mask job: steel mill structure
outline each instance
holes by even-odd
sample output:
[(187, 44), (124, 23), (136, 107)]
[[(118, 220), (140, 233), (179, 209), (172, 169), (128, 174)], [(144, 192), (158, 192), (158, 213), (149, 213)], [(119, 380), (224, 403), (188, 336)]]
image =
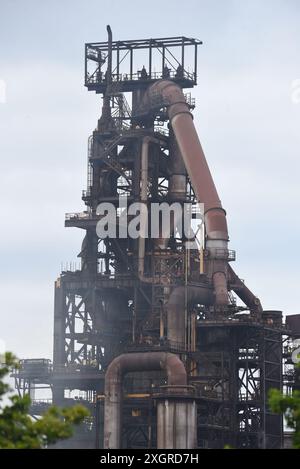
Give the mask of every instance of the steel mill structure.
[[(81, 195), (86, 207), (83, 212), (66, 215), (65, 226), (82, 229), (83, 241), (79, 251), (80, 267), (64, 269), (55, 284), (53, 363), (48, 360), (24, 360), (15, 377), (19, 392), (30, 392), (33, 398), (32, 413), (38, 415), (50, 403), (34, 399), (34, 391), (42, 387), (51, 388), (54, 403), (62, 406), (81, 401), (91, 410), (91, 416), (63, 446), (94, 448), (223, 448), (226, 444), (238, 448), (281, 448), (283, 439), (282, 417), (269, 411), (267, 397), (270, 388), (282, 389), (285, 376), (283, 372), (284, 348), (290, 334), (280, 311), (264, 311), (259, 300), (236, 274), (232, 266), (236, 254), (228, 247), (229, 237), (225, 211), (221, 203), (193, 122), (192, 111), (196, 105), (189, 92), (197, 83), (197, 50), (201, 41), (185, 37), (114, 41), (108, 26), (108, 42), (85, 44), (85, 86), (103, 97), (102, 114), (88, 142), (87, 187)], [(178, 231), (181, 220), (172, 212), (167, 226), (161, 221), (158, 237), (146, 237), (153, 215), (150, 206), (164, 203), (188, 210), (190, 217), (190, 235)], [(140, 237), (120, 236), (133, 219), (132, 213), (123, 207), (136, 203), (145, 208), (139, 211)], [(97, 228), (107, 214), (104, 203), (115, 206), (115, 235), (100, 236)], [(243, 306), (237, 305), (236, 296), (242, 301)]]

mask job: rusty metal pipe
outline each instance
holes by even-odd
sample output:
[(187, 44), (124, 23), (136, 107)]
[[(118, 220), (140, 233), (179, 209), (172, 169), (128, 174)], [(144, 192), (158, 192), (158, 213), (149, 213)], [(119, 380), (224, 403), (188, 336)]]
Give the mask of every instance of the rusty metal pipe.
[(169, 188), (169, 198), (171, 202), (178, 201), (184, 202), (186, 198), (186, 184), (187, 180), (186, 173), (186, 168), (172, 127), (170, 125), (169, 136), (169, 140), (170, 162), (169, 169), (170, 173)]
[(182, 349), (185, 344), (185, 335), (186, 331), (185, 324), (185, 307), (193, 305), (191, 304), (211, 305), (213, 301), (213, 292), (211, 288), (202, 286), (179, 286), (172, 291), (166, 306), (167, 312), (167, 337), (170, 344), (176, 348)]
[(105, 374), (105, 397), (104, 420), (104, 449), (116, 449), (121, 448), (122, 410), (122, 385), (124, 376), (129, 372), (148, 371), (164, 370), (167, 374), (168, 382), (168, 386), (181, 387), (187, 385), (187, 374), (184, 366), (179, 357), (171, 353), (159, 352), (150, 352), (146, 353), (132, 353), (120, 355), (111, 362)]
[(151, 141), (150, 137), (147, 136), (143, 138), (142, 146), (141, 159), (140, 193), (141, 205), (141, 236), (139, 236), (138, 245), (138, 273), (141, 280), (145, 280), (144, 275), (145, 251), (145, 246), (146, 230), (148, 219), (147, 207), (148, 193), (148, 172), (149, 150), (149, 146)]
[[(198, 201), (204, 204), (205, 212), (205, 224), (207, 239), (207, 248), (210, 252), (211, 259), (215, 258), (216, 249), (223, 249), (227, 250), (228, 244), (228, 233), (226, 217), (226, 213), (222, 206), (201, 145), (195, 127), (193, 123), (193, 119), (181, 88), (173, 82), (165, 80), (160, 80), (149, 87), (144, 96), (144, 105), (151, 109), (151, 103), (157, 101), (157, 96), (161, 96), (161, 101), (162, 105), (167, 106), (170, 121), (183, 159), (194, 190)], [(226, 263), (224, 259), (224, 266), (213, 272), (212, 277), (215, 294), (215, 304), (222, 306), (228, 304), (226, 269)], [(220, 275), (215, 276), (216, 272)], [(220, 266), (220, 262), (216, 265)]]
[[(186, 184), (187, 180), (186, 175), (186, 169), (172, 128), (170, 128), (170, 144), (169, 148), (170, 154), (170, 163), (169, 170), (171, 173), (169, 183), (168, 197), (171, 203), (181, 202), (185, 201), (186, 195)], [(167, 231), (161, 228), (160, 236), (158, 246), (161, 249), (167, 249), (170, 237), (175, 231), (178, 224), (182, 223), (182, 214), (180, 214), (180, 218), (176, 218), (176, 214), (171, 214), (170, 226), (168, 227)]]
[[(170, 127), (169, 136), (169, 149), (170, 155), (169, 168), (170, 176), (168, 193), (168, 197), (171, 203), (182, 202), (186, 199), (186, 170), (172, 127)], [(157, 246), (161, 249), (167, 249), (171, 235), (175, 232), (177, 224), (182, 222), (182, 214), (180, 214), (180, 219), (176, 218), (177, 212), (171, 214), (170, 225), (166, 228), (160, 225), (160, 234)]]
[[(148, 212), (147, 208), (148, 198), (148, 176), (149, 154), (149, 149), (150, 143), (159, 143), (159, 140), (149, 136), (145, 136), (142, 141), (141, 162), (140, 185), (140, 197), (141, 203), (140, 208), (141, 212), (140, 216), (141, 220), (141, 236), (139, 236), (138, 245), (138, 275), (140, 280), (145, 283), (154, 283), (156, 279), (145, 277), (145, 241), (147, 236), (148, 218)], [(160, 237), (156, 240), (156, 244), (160, 247), (166, 247), (168, 241), (164, 235), (163, 240), (162, 241)], [(157, 281), (160, 282), (159, 278)], [(161, 242), (163, 243), (161, 246)]]
[(240, 278), (239, 278), (230, 265), (229, 264), (228, 269), (229, 277), (231, 286), (233, 290), (238, 296), (245, 304), (250, 310), (260, 314), (263, 312), (263, 309), (260, 301), (249, 289)]

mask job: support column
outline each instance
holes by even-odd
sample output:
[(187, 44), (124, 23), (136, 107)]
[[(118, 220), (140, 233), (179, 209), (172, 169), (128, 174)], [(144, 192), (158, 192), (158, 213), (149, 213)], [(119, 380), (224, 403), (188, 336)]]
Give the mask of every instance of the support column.
[[(55, 282), (54, 303), (54, 325), (53, 348), (53, 366), (54, 372), (59, 366), (64, 366), (65, 362), (65, 296), (63, 286), (59, 277)], [(57, 403), (61, 402), (64, 398), (64, 388), (54, 383), (53, 388), (53, 403)]]

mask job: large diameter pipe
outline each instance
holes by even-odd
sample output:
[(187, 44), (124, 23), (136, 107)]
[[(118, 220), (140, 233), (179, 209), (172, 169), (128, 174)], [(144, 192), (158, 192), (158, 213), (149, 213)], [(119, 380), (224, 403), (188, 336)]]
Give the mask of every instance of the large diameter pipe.
[(186, 398), (182, 400), (178, 399), (174, 400), (175, 399), (160, 398), (157, 403), (157, 449), (192, 449), (197, 447), (197, 405), (194, 399), (190, 399)]
[[(169, 199), (171, 203), (184, 202), (186, 198), (186, 186), (187, 180), (186, 173), (186, 169), (172, 128), (170, 128), (169, 146), (170, 158), (170, 167), (169, 165), (170, 176), (168, 194)], [(160, 249), (167, 249), (171, 234), (175, 234), (177, 226), (182, 224), (182, 216), (181, 211), (176, 211), (171, 214), (170, 224), (167, 229), (167, 230), (160, 226), (160, 236), (157, 244)]]
[(260, 301), (249, 289), (240, 278), (239, 278), (230, 265), (229, 265), (228, 269), (230, 281), (233, 290), (249, 309), (259, 314), (263, 313), (263, 309)]
[(145, 246), (146, 230), (148, 219), (147, 205), (148, 195), (148, 172), (149, 150), (149, 146), (152, 139), (147, 136), (143, 138), (142, 146), (141, 159), (140, 189), (141, 209), (141, 234), (138, 241), (138, 272), (139, 276), (143, 281), (144, 277), (145, 251)]
[[(169, 202), (173, 204), (185, 202), (186, 198), (186, 185), (187, 183), (186, 170), (175, 135), (172, 128), (170, 128), (169, 137), (169, 151), (170, 157), (169, 168), (170, 175), (168, 193)], [(175, 211), (170, 213), (170, 224), (166, 228), (163, 223), (160, 229), (160, 236), (157, 244), (160, 249), (167, 249), (170, 238), (176, 231), (176, 226), (182, 227), (182, 223), (183, 219), (181, 210)]]
[(177, 201), (184, 202), (186, 199), (186, 184), (187, 180), (186, 173), (186, 168), (172, 127), (170, 125), (169, 138), (169, 144), (170, 160), (169, 169), (170, 173), (169, 188), (168, 194), (171, 202), (175, 202)]
[(168, 343), (176, 349), (182, 349), (185, 345), (185, 334), (186, 330), (185, 323), (185, 313), (184, 315), (185, 308), (193, 304), (211, 305), (213, 301), (213, 291), (207, 286), (203, 287), (198, 285), (199, 286), (179, 286), (172, 291), (166, 306), (167, 312), (167, 333)]
[(124, 376), (129, 372), (147, 371), (166, 370), (169, 386), (180, 387), (187, 385), (187, 374), (184, 366), (179, 357), (171, 353), (159, 352), (149, 352), (147, 353), (134, 353), (121, 355), (113, 360), (106, 371), (105, 380), (105, 396), (104, 419), (104, 448), (109, 449), (116, 449), (121, 448), (122, 410), (122, 385)]
[[(151, 104), (157, 96), (161, 96), (161, 102), (168, 107), (168, 112), (171, 125), (174, 131), (175, 136), (198, 202), (203, 203), (205, 208), (205, 223), (207, 239), (209, 242), (208, 247), (212, 260), (215, 256), (216, 250), (221, 249), (227, 249), (228, 243), (228, 231), (226, 217), (226, 213), (222, 206), (199, 139), (193, 121), (193, 119), (181, 88), (173, 82), (162, 80), (153, 84), (147, 91), (144, 98), (144, 104), (151, 108)], [(228, 304), (226, 269), (226, 261), (220, 270), (220, 263), (218, 263), (218, 270), (213, 272), (212, 276), (215, 294), (215, 304), (222, 306)], [(219, 274), (216, 278), (215, 274)]]
[[(140, 280), (145, 283), (153, 283), (156, 279), (145, 277), (145, 247), (147, 234), (148, 220), (148, 211), (147, 207), (148, 199), (148, 177), (149, 155), (149, 151), (150, 143), (159, 143), (159, 140), (149, 136), (145, 136), (142, 142), (141, 159), (140, 182), (140, 202), (141, 200), (140, 209), (140, 231), (141, 233), (138, 240), (138, 275)], [(162, 248), (166, 248), (169, 240), (170, 233), (168, 231), (168, 234), (164, 233), (156, 240), (156, 245)]]
[(193, 122), (193, 118), (181, 88), (173, 82), (162, 80), (153, 84), (147, 91), (143, 100), (150, 104), (159, 95), (161, 96), (162, 104), (167, 105), (170, 122), (175, 134), (185, 166), (191, 180), (194, 190), (199, 202), (205, 203), (205, 212), (213, 209), (220, 210), (225, 218), (225, 222), (220, 220), (220, 226), (218, 227), (227, 241), (228, 237), (227, 227), (225, 214), (223, 209), (212, 177), (200, 142)]

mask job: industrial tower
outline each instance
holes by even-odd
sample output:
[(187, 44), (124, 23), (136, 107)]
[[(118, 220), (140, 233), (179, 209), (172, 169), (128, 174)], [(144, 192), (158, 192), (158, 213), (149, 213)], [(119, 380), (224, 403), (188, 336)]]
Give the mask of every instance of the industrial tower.
[[(282, 388), (282, 344), (288, 334), (280, 311), (264, 311), (260, 302), (233, 270), (231, 264), (235, 259), (235, 252), (227, 247), (229, 239), (225, 212), (220, 201), (190, 114), (196, 105), (188, 91), (197, 84), (197, 54), (200, 40), (184, 37), (115, 41), (108, 26), (108, 42), (85, 44), (85, 86), (103, 98), (102, 113), (88, 143), (87, 186), (82, 195), (86, 210), (66, 215), (65, 226), (82, 229), (83, 241), (79, 250), (80, 268), (63, 270), (55, 286), (53, 365), (46, 361), (25, 361), (18, 380), (51, 385), (54, 403), (61, 405), (72, 403), (75, 390), (92, 412), (92, 416), (66, 445), (77, 447), (123, 448), (222, 448), (227, 444), (237, 448), (280, 448), (282, 444), (282, 418), (270, 412), (267, 401), (269, 388)], [(178, 219), (171, 213), (168, 229), (160, 225), (158, 238), (146, 237), (146, 225), (151, 225), (152, 211), (140, 212), (144, 234), (135, 239), (120, 234), (130, 223), (133, 214), (123, 208), (136, 203), (149, 209), (153, 203), (190, 207), (192, 241), (185, 233), (177, 234)], [(104, 203), (115, 206), (115, 236), (100, 236), (97, 227), (105, 215), (98, 207)], [(238, 305), (235, 294), (242, 300), (243, 306)]]

